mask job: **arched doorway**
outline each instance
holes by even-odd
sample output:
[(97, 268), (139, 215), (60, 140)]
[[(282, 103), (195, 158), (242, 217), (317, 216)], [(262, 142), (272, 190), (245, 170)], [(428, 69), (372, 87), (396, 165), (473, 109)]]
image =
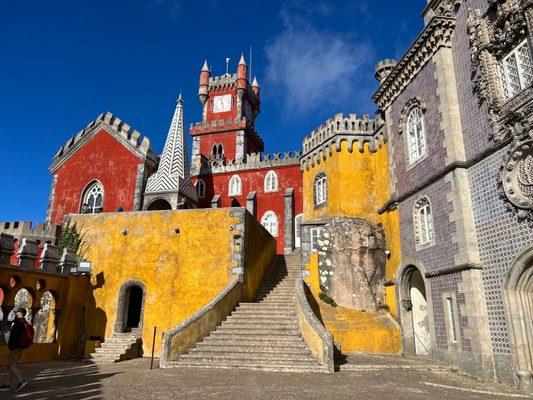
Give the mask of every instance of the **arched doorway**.
[(167, 201), (163, 199), (157, 199), (148, 204), (146, 210), (150, 211), (153, 210), (170, 210), (172, 209), (171, 204)]
[(142, 325), (144, 313), (144, 308), (146, 293), (145, 285), (141, 282), (133, 281), (123, 285), (120, 291), (117, 312), (117, 317), (115, 325), (115, 332), (130, 332), (142, 328)]
[(506, 311), (510, 333), (511, 342), (513, 349), (513, 354), (515, 361), (518, 386), (521, 391), (528, 393), (533, 393), (533, 248), (530, 248), (521, 255), (515, 262), (510, 269), (505, 281), (504, 287)]
[(401, 276), (400, 288), (401, 308), (400, 312), (404, 346), (405, 353), (416, 355), (431, 355), (432, 342), (431, 338), (430, 307), (426, 285), (422, 272), (416, 266), (410, 265), (403, 269)]

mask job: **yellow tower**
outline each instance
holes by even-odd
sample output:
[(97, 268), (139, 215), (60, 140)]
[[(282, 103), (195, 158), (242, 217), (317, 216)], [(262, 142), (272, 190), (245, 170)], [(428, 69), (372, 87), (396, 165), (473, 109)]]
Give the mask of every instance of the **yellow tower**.
[[(307, 282), (316, 298), (320, 316), (344, 352), (362, 351), (372, 353), (399, 353), (401, 349), (399, 330), (394, 318), (396, 314), (396, 302), (392, 280), (400, 261), (399, 219), (397, 210), (381, 213), (380, 209), (390, 197), (391, 191), (386, 131), (383, 121), (365, 116), (357, 118), (353, 113), (346, 117), (338, 113), (334, 118), (329, 119), (304, 139), (301, 166), (303, 174), (304, 212), (301, 228), (301, 243), (302, 259), (308, 272)], [(337, 303), (336, 308), (325, 303), (333, 301)]]

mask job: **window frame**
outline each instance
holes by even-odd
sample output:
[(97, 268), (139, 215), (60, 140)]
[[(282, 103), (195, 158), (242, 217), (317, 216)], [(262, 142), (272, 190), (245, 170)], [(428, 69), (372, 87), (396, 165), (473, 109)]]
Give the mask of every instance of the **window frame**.
[[(504, 101), (508, 101), (517, 96), (533, 84), (533, 51), (532, 46), (528, 38), (525, 38), (509, 52), (498, 61), (500, 84)], [(529, 83), (526, 81), (524, 64), (521, 60), (520, 51), (524, 46), (527, 49), (529, 58), (528, 57), (529, 63), (532, 69), (531, 74), (532, 76)], [(518, 80), (518, 89), (512, 90), (511, 91), (513, 83), (510, 76), (511, 75), (509, 66), (506, 62), (512, 58), (514, 61), (514, 66), (516, 69), (516, 77)]]
[(323, 172), (318, 172), (314, 179), (313, 188), (313, 200), (315, 208), (323, 206), (327, 204), (328, 194), (328, 188), (327, 175)]
[[(103, 212), (104, 207), (105, 193), (104, 187), (102, 183), (98, 180), (92, 180), (84, 189), (82, 193), (81, 202), (79, 210), (79, 213), (81, 213), (83, 205), (86, 204), (89, 206), (90, 211), (86, 211), (85, 214), (95, 214)], [(89, 204), (89, 199), (92, 194), (93, 196), (92, 190), (93, 191), (99, 187), (100, 191), (101, 199), (100, 206), (96, 207), (95, 205), (98, 198), (98, 196), (96, 196), (94, 203), (91, 207)]]
[(196, 191), (198, 198), (205, 198), (206, 194), (206, 188), (205, 181), (202, 180), (204, 179), (198, 179), (195, 186), (196, 186)]
[[(230, 197), (237, 196), (241, 196), (242, 194), (242, 180), (238, 174), (233, 174), (235, 175), (232, 175), (229, 181), (228, 188), (228, 196)], [(234, 191), (233, 188), (233, 180), (238, 181), (238, 191)]]
[[(274, 237), (278, 237), (279, 233), (279, 219), (275, 212), (271, 210), (267, 210), (263, 215), (261, 219), (261, 225)], [(273, 217), (273, 221), (268, 222), (275, 225), (271, 226), (272, 229), (272, 226), (275, 228), (275, 232), (273, 232), (264, 224), (267, 222), (267, 218)]]
[(277, 173), (273, 170), (269, 170), (265, 176), (264, 181), (264, 192), (267, 193), (278, 192), (279, 190), (279, 177)]
[[(427, 140), (425, 116), (424, 110), (418, 103), (408, 109), (406, 117), (405, 126), (406, 141), (408, 162), (409, 166), (415, 165), (423, 159), (424, 159), (427, 154)], [(417, 120), (413, 121), (413, 114), (417, 111)], [(412, 151), (414, 143), (415, 146), (416, 154)], [(414, 129), (414, 136), (411, 134)], [(419, 123), (421, 127), (418, 127)]]
[[(311, 227), (309, 232), (310, 244), (310, 249), (311, 253), (317, 253), (318, 251), (318, 241), (320, 237), (321, 232), (323, 228), (319, 226), (314, 226), (316, 227)], [(316, 232), (316, 235), (313, 234)]]
[(416, 248), (419, 250), (430, 247), (436, 244), (435, 226), (434, 221), (431, 202), (427, 196), (425, 196), (418, 199), (415, 203), (413, 209), (413, 221), (415, 233)]

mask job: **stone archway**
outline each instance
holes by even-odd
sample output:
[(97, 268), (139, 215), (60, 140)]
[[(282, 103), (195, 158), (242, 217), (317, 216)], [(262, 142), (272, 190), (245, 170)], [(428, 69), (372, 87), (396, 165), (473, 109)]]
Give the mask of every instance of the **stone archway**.
[(530, 248), (521, 254), (521, 255), (512, 265), (507, 275), (504, 285), (505, 301), (506, 313), (510, 332), (510, 336), (513, 352), (519, 389), (524, 392), (533, 393), (533, 248)]
[(129, 281), (122, 286), (119, 293), (115, 326), (115, 332), (129, 332), (133, 330), (137, 330), (141, 331), (143, 322), (146, 293), (146, 287), (141, 281)]
[(418, 355), (432, 355), (432, 334), (431, 323), (432, 319), (431, 304), (428, 287), (422, 271), (414, 265), (408, 265), (400, 270), (400, 276), (399, 296), (401, 305), (400, 312), (403, 345), (405, 354)]
[(154, 201), (150, 202), (146, 208), (147, 211), (162, 210), (172, 210), (172, 206), (171, 205), (167, 200), (163, 199), (155, 199)]

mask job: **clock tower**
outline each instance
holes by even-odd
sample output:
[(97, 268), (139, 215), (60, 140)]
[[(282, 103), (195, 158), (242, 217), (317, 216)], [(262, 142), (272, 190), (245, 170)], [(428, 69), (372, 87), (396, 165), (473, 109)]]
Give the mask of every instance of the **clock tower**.
[(202, 122), (191, 125), (190, 133), (193, 138), (192, 152), (193, 162), (193, 169), (199, 168), (202, 162), (202, 158), (242, 162), (249, 154), (262, 152), (264, 148), (264, 143), (255, 129), (255, 120), (260, 111), (260, 88), (255, 77), (251, 85), (247, 77), (248, 70), (244, 57), (241, 56), (236, 73), (217, 76), (211, 76), (211, 71), (206, 60), (200, 73), (198, 96), (203, 108), (202, 117)]

